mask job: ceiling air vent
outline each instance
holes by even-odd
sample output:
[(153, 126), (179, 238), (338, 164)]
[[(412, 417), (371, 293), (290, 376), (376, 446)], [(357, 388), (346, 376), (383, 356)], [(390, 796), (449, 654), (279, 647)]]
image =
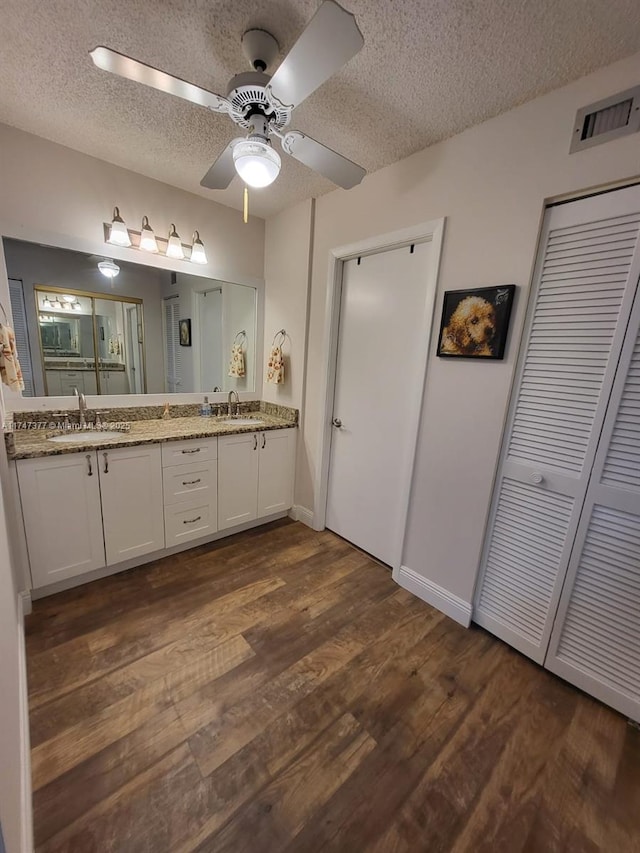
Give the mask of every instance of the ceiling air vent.
[(572, 153), (636, 132), (640, 129), (640, 86), (631, 89), (582, 108), (577, 112), (570, 152)]

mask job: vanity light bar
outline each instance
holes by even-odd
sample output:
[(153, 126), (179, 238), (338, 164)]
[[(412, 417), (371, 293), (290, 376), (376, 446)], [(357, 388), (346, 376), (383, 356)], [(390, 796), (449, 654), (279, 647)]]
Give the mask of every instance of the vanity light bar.
[[(172, 223), (168, 238), (164, 238), (154, 235), (157, 248), (157, 254), (176, 259), (183, 260), (198, 264), (206, 264), (207, 260), (203, 244), (197, 231), (194, 232), (193, 244), (181, 243)], [(130, 241), (129, 248), (148, 253), (154, 251), (141, 247), (142, 231), (126, 228)], [(125, 245), (118, 241), (119, 237), (114, 241), (112, 237), (112, 222), (103, 222), (104, 240), (106, 244)], [(149, 227), (146, 215), (143, 219), (143, 230), (145, 227), (152, 235), (154, 232)]]

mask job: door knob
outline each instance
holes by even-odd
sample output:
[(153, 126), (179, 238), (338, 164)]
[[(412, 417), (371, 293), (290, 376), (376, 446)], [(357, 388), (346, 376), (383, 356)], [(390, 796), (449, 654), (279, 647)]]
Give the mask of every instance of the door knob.
[(530, 481), (534, 484), (539, 485), (543, 483), (544, 479), (543, 475), (539, 472), (533, 472), (530, 476)]
[(342, 426), (342, 421), (338, 418), (334, 417), (332, 420), (332, 425), (337, 428), (341, 428)]

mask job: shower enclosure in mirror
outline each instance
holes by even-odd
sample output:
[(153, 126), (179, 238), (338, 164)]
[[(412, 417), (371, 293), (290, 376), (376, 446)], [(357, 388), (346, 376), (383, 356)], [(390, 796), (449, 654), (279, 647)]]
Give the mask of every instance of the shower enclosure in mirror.
[[(257, 293), (255, 288), (118, 260), (118, 276), (108, 279), (97, 269), (102, 257), (6, 238), (2, 242), (9, 279), (12, 313), (20, 360), (25, 380), (24, 396), (70, 396), (76, 388), (86, 394), (112, 395), (174, 392), (255, 391), (257, 319)], [(191, 346), (180, 346), (179, 320), (191, 320)]]
[(34, 290), (38, 314), (38, 323), (45, 394), (49, 396), (66, 396), (76, 391), (88, 394), (122, 394), (146, 392), (144, 334), (142, 300), (131, 297), (96, 296), (90, 293), (70, 289), (65, 292), (37, 285)]

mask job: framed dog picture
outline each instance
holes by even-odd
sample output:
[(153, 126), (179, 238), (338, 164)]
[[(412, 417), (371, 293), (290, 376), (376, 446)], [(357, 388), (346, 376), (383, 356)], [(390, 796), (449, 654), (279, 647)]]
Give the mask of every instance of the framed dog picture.
[(191, 319), (180, 319), (179, 322), (179, 342), (181, 346), (192, 346), (191, 337)]
[(499, 359), (503, 358), (513, 300), (516, 286), (512, 284), (493, 287), (445, 292), (442, 317), (438, 341), (437, 356), (444, 357)]

